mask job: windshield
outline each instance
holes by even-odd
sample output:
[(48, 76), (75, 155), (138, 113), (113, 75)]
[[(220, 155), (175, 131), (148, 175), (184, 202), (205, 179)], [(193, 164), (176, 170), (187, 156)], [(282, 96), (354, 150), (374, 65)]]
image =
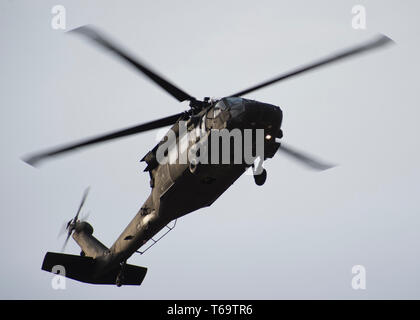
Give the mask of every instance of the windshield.
[(220, 101), (224, 101), (230, 108), (235, 107), (239, 105), (242, 105), (243, 101), (243, 99), (242, 98), (234, 97), (227, 97)]
[(241, 98), (233, 97), (229, 97), (223, 99), (225, 103), (228, 107), (230, 109), (230, 113), (233, 118), (240, 114), (241, 113), (245, 110), (244, 108), (243, 99)]

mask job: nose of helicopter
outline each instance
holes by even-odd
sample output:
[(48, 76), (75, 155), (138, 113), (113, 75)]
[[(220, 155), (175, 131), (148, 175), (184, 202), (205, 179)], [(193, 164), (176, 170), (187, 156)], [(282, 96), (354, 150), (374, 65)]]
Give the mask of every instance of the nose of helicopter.
[(241, 99), (242, 100), (240, 104), (232, 105), (230, 110), (233, 122), (237, 125), (240, 123), (243, 128), (258, 129), (264, 129), (267, 134), (274, 137), (279, 136), (282, 119), (282, 112), (279, 107), (269, 104), (251, 100)]
[(253, 126), (261, 126), (265, 128), (270, 127), (276, 128), (280, 128), (282, 120), (282, 113), (279, 107), (269, 104), (256, 101), (244, 100), (245, 111), (244, 116), (244, 120), (249, 123)]

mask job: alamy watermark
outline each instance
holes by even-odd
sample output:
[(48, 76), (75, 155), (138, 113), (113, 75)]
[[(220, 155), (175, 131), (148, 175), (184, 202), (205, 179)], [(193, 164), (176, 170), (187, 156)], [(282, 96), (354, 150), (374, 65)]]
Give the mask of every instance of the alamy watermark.
[(351, 24), (353, 29), (358, 30), (362, 30), (366, 29), (366, 8), (362, 5), (355, 5), (354, 7), (353, 5), (351, 12), (353, 16)]
[(365, 290), (366, 288), (366, 268), (362, 265), (354, 265), (352, 268), (352, 274), (356, 274), (352, 277), (351, 285), (354, 290)]
[(51, 285), (54, 290), (65, 290), (66, 288), (66, 280), (65, 275), (66, 277), (66, 271), (64, 266), (60, 265), (56, 265), (52, 268), (51, 272), (55, 274), (56, 274), (53, 278), (51, 282)]
[[(253, 165), (257, 158), (264, 159), (264, 142), (272, 139), (271, 135), (264, 135), (264, 129), (245, 129), (241, 130), (236, 128), (231, 130), (225, 129), (216, 129), (206, 130), (204, 122), (188, 131), (188, 121), (179, 121), (179, 133), (178, 138), (174, 130), (169, 130), (165, 135), (163, 141), (156, 150), (156, 159), (158, 163), (162, 165), (168, 164), (187, 164), (191, 163), (195, 165), (202, 164), (242, 164)], [(255, 167), (255, 174), (260, 174), (262, 171), (262, 164)]]
[(66, 10), (64, 6), (62, 5), (56, 5), (52, 7), (51, 12), (54, 15), (51, 20), (51, 25), (52, 29), (57, 30), (65, 30), (66, 28)]

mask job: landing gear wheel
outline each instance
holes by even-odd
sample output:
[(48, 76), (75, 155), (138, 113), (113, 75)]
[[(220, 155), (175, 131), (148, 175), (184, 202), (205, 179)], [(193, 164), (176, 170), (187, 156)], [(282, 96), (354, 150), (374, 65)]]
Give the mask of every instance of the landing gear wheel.
[(120, 264), (121, 266), (121, 268), (116, 278), (116, 282), (115, 283), (117, 287), (121, 287), (122, 285), (122, 283), (124, 279), (124, 271), (126, 263), (125, 261)]
[(120, 275), (118, 275), (116, 281), (116, 285), (117, 287), (121, 287), (122, 285), (122, 278), (121, 280)]
[(254, 178), (255, 182), (258, 186), (262, 186), (265, 182), (267, 178), (267, 172), (264, 168), (262, 172), (262, 173), (258, 175), (254, 175)]

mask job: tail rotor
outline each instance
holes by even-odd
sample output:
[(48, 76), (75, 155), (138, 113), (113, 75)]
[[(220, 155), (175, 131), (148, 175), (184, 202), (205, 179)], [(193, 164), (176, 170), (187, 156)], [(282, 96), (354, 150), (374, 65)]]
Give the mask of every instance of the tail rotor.
[[(76, 228), (77, 224), (81, 222), (81, 220), (79, 220), (79, 215), (87, 197), (89, 190), (89, 186), (84, 192), (81, 203), (80, 204), (76, 214), (74, 218), (64, 224), (59, 235), (66, 233), (66, 238), (61, 250), (61, 252), (65, 252), (64, 251), (69, 239), (73, 232)], [(82, 218), (82, 220), (86, 220), (89, 215), (89, 213)]]

